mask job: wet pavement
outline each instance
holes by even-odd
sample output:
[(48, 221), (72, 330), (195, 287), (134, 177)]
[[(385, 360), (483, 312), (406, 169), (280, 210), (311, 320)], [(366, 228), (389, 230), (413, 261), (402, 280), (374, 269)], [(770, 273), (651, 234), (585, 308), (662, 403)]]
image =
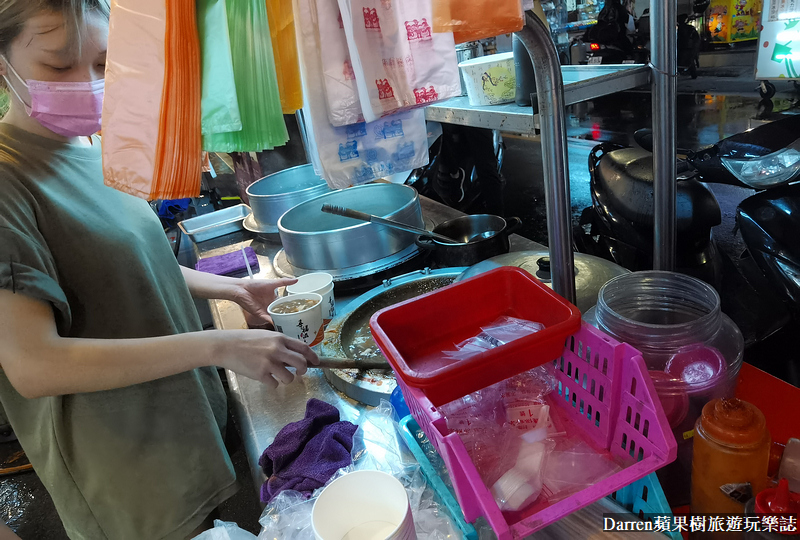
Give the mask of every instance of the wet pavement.
[[(761, 102), (755, 90), (756, 84), (745, 76), (737, 78), (723, 77), (702, 77), (695, 81), (684, 79), (680, 80), (678, 103), (678, 147), (691, 149), (707, 145), (785, 113), (799, 113), (797, 97), (786, 83), (771, 106)], [(635, 130), (650, 126), (650, 95), (646, 90), (619, 94), (569, 107), (567, 122), (569, 137), (569, 163), (573, 213), (576, 218), (591, 202), (589, 191), (588, 154), (600, 140), (631, 145)], [(520, 216), (524, 220), (523, 235), (546, 244), (547, 240), (540, 142), (537, 138), (523, 138), (507, 136), (505, 140), (507, 148), (503, 173), (508, 182), (505, 195), (506, 216)], [(24, 473), (0, 479), (0, 517), (25, 540), (61, 540), (67, 537), (46, 491), (34, 473)], [(792, 326), (770, 340), (750, 349), (746, 359), (796, 385), (800, 379), (800, 371), (796, 362), (785, 359), (796, 358), (791, 338), (799, 329)], [(233, 453), (233, 460), (243, 487), (222, 509), (222, 517), (254, 532), (258, 530), (257, 519), (261, 509), (252, 486), (241, 447)], [(732, 232), (735, 207), (750, 191), (737, 188), (713, 188), (723, 210), (723, 223), (713, 233), (727, 252), (735, 256), (742, 248), (740, 241)], [(19, 449), (15, 443), (0, 444), (0, 460)]]

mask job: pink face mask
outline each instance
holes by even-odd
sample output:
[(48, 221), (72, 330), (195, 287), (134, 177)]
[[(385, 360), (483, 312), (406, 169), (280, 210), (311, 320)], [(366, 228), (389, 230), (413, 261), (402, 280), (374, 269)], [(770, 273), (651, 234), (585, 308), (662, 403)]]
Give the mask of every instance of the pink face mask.
[(9, 70), (28, 90), (31, 97), (30, 106), (25, 102), (9, 82), (8, 86), (25, 106), (27, 114), (38, 121), (41, 125), (57, 134), (67, 137), (89, 136), (100, 131), (104, 88), (104, 79), (88, 82), (53, 82), (30, 80), (24, 81), (9, 62), (4, 58)]

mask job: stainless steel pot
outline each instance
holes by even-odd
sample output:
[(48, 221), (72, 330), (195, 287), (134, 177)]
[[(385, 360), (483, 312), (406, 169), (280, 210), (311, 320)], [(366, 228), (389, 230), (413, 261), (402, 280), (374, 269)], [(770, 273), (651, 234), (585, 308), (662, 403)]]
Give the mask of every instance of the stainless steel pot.
[(249, 186), (246, 191), (252, 212), (257, 223), (262, 229), (273, 229), (277, 233), (277, 222), (284, 213), (298, 204), (331, 191), (326, 182), (314, 172), (313, 165), (308, 164), (291, 168), (272, 174), (260, 179)]
[(325, 194), (300, 204), (285, 213), (278, 221), (278, 228), (287, 259), (295, 267), (312, 270), (332, 270), (357, 266), (390, 257), (412, 246), (416, 235), (371, 223), (360, 222), (349, 218), (321, 212), (323, 203), (350, 208), (418, 227), (424, 227), (418, 194), (415, 189), (409, 186), (394, 184), (370, 184), (345, 189)]
[[(575, 253), (575, 279), (577, 294), (576, 305), (583, 314), (597, 303), (598, 294), (603, 285), (613, 278), (620, 275), (630, 273), (627, 269), (606, 260), (593, 256), (579, 253)], [(501, 266), (515, 266), (527, 271), (538, 278), (544, 283), (551, 287), (550, 262), (548, 251), (522, 251), (508, 253), (491, 258), (474, 265), (459, 276), (458, 281), (472, 277)]]

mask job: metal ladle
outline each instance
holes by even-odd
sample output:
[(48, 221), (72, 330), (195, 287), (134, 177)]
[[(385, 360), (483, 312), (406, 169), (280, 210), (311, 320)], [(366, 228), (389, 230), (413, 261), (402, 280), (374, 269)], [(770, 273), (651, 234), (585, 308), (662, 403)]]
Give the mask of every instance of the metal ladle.
[[(324, 204), (321, 209), (323, 212), (328, 213), (362, 221), (375, 223), (396, 229), (420, 235), (430, 237), (441, 242), (451, 244), (461, 244), (463, 243), (446, 236), (402, 223), (348, 208), (332, 205)], [(474, 240), (471, 237), (470, 241)]]

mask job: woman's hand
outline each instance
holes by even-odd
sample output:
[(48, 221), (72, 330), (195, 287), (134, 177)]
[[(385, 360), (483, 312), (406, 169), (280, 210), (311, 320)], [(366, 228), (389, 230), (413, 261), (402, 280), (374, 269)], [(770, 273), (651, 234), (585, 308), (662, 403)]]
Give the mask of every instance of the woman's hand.
[(283, 278), (274, 280), (248, 279), (241, 279), (233, 294), (231, 299), (241, 307), (245, 312), (245, 317), (249, 326), (256, 326), (270, 323), (271, 319), (267, 311), (267, 307), (276, 299), (275, 292), (279, 287), (283, 287), (297, 283), (296, 279)]
[(245, 311), (245, 318), (250, 328), (272, 323), (267, 311), (267, 307), (275, 300), (275, 290), (280, 287), (288, 286), (296, 282), (296, 279), (278, 279), (274, 280), (256, 279), (240, 279), (221, 276), (197, 271), (184, 267), (180, 267), (191, 294), (195, 298), (228, 300), (236, 303)]
[(219, 365), (247, 377), (261, 382), (272, 389), (277, 388), (279, 383), (290, 384), (294, 379), (294, 375), (286, 368), (295, 367), (297, 376), (305, 374), (308, 364), (319, 365), (319, 359), (312, 349), (303, 342), (278, 333), (264, 330), (247, 330), (245, 331), (225, 331), (218, 333), (222, 339), (218, 344)]

